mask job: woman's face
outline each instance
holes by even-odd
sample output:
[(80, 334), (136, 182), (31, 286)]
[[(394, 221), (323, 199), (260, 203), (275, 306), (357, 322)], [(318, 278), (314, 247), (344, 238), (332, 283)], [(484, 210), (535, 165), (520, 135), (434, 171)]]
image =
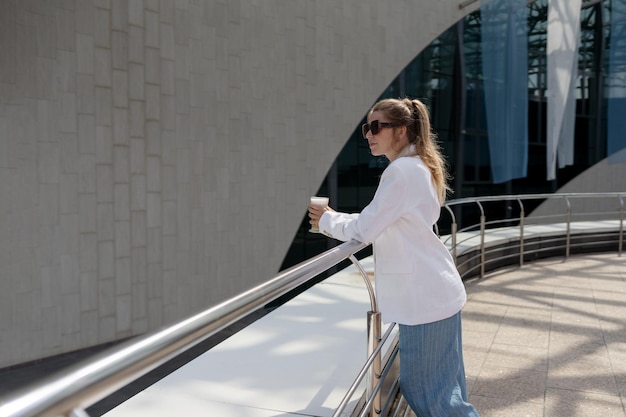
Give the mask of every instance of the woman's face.
[(371, 152), (373, 156), (380, 156), (384, 155), (390, 160), (394, 160), (398, 155), (402, 148), (399, 142), (399, 130), (403, 128), (403, 126), (398, 127), (392, 126), (385, 126), (384, 124), (390, 122), (381, 111), (375, 111), (368, 115), (367, 121), (370, 126), (376, 121), (378, 121), (379, 129), (377, 133), (373, 134), (371, 129), (366, 133), (365, 138), (367, 139)]

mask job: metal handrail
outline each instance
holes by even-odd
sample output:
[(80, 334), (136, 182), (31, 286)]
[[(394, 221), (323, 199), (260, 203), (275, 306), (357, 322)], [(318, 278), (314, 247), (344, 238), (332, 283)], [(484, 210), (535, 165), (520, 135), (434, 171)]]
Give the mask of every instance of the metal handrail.
[(129, 341), (65, 371), (60, 375), (51, 377), (0, 400), (0, 417), (50, 416), (88, 416), (84, 409), (210, 337), (231, 324), (245, 317), (345, 260), (369, 245), (353, 241), (344, 243), (317, 256), (284, 271), (271, 280), (247, 291), (231, 299), (166, 328)]
[[(465, 204), (477, 204), (480, 211), (479, 223), (465, 227), (460, 230), (478, 229), (480, 240), (479, 249), (480, 255), (480, 277), (484, 276), (487, 251), (485, 243), (485, 236), (487, 229), (487, 225), (499, 225), (504, 220), (495, 220), (487, 221), (483, 203), (488, 202), (511, 200), (517, 202), (520, 208), (520, 217), (516, 219), (507, 219), (507, 221), (519, 220), (519, 264), (523, 266), (524, 260), (525, 221), (526, 215), (523, 200), (528, 199), (540, 199), (565, 198), (567, 209), (567, 249), (566, 254), (569, 258), (570, 250), (570, 228), (572, 213), (569, 198), (610, 197), (619, 197), (621, 206), (620, 217), (619, 252), (621, 256), (622, 238), (622, 225), (624, 214), (623, 193), (563, 193), (559, 194), (538, 194), (480, 197), (452, 200), (444, 204), (443, 208), (450, 214), (451, 222), (451, 235), (443, 239), (444, 242), (451, 240), (452, 244), (450, 248), (454, 260), (457, 261), (458, 237), (458, 226), (457, 217), (452, 208)], [(352, 396), (368, 371), (374, 368), (374, 373), (378, 375), (379, 369), (375, 364), (375, 355), (380, 355), (381, 344), (374, 353), (370, 352), (367, 361), (333, 415), (333, 417), (341, 415)], [(380, 394), (385, 377), (389, 370), (389, 365), (382, 373), (377, 385), (372, 388), (369, 384), (365, 404), (359, 416), (372, 415), (372, 411), (377, 415), (381, 415), (380, 400), (375, 396)], [(393, 323), (383, 338), (383, 342), (389, 335), (395, 323)], [(362, 275), (365, 272), (360, 268)]]
[(368, 338), (367, 351), (368, 358), (371, 358), (372, 366), (368, 369), (369, 381), (367, 388), (367, 396), (371, 397), (376, 413), (380, 415), (381, 405), (381, 397), (379, 391), (375, 388), (380, 385), (381, 379), (381, 364), (382, 364), (380, 352), (381, 346), (382, 317), (381, 313), (378, 311), (375, 293), (374, 289), (367, 273), (354, 255), (350, 255), (349, 259), (361, 274), (369, 294), (371, 309), (367, 314), (367, 336)]
[(524, 194), (506, 195), (471, 197), (460, 198), (448, 201), (444, 204), (451, 207), (470, 203), (476, 203), (476, 201), (487, 202), (494, 202), (498, 201), (522, 199), (523, 200), (529, 200), (559, 198), (565, 197), (574, 198), (585, 198), (608, 197), (614, 197), (618, 198), (621, 196), (626, 196), (626, 192), (598, 192), (596, 193), (544, 193)]
[[(588, 217), (597, 219), (599, 215), (606, 215), (613, 219), (618, 212), (619, 228), (617, 235), (618, 255), (622, 256), (623, 246), (624, 199), (626, 192), (606, 192), (602, 193), (565, 193), (510, 195), (463, 198), (449, 201), (443, 207), (450, 215), (450, 235), (443, 238), (444, 243), (452, 245), (449, 247), (458, 268), (469, 267), (468, 273), (478, 270), (477, 276), (483, 277), (485, 273), (485, 268), (489, 262), (485, 257), (491, 252), (486, 247), (485, 238), (493, 231), (499, 231), (498, 226), (506, 222), (519, 222), (518, 250), (520, 254), (508, 255), (501, 255), (498, 261), (518, 255), (520, 266), (524, 264), (524, 256), (533, 253), (538, 254), (551, 251), (548, 247), (532, 250), (527, 250), (529, 220), (544, 220), (559, 218), (564, 218), (565, 226), (564, 236), (565, 242), (563, 247), (566, 259), (571, 255), (573, 234), (572, 229), (575, 224), (574, 218)], [(560, 200), (564, 201), (565, 209), (560, 213), (531, 217), (527, 217), (523, 201), (530, 200)], [(595, 211), (580, 213), (575, 213), (573, 207), (572, 200), (583, 199), (597, 199), (602, 198), (617, 199), (619, 203), (619, 209), (610, 211)], [(487, 202), (517, 201), (520, 209), (519, 218), (509, 218), (505, 216), (490, 219), (486, 218), (484, 206)], [(458, 215), (452, 210), (471, 205), (477, 205), (479, 209), (479, 215), (475, 222), (467, 225), (459, 226)], [(463, 257), (469, 250), (462, 254), (459, 253), (459, 246), (474, 239), (479, 239), (480, 243), (470, 248), (476, 255)], [(557, 242), (557, 238), (545, 240), (546, 243)], [(509, 244), (509, 248), (514, 248), (515, 244)], [(443, 220), (439, 220), (439, 229)], [(463, 232), (465, 236), (458, 236)]]
[[(380, 392), (384, 377), (389, 370), (380, 370), (381, 342), (388, 337), (391, 327), (384, 337), (380, 338), (380, 319), (373, 288), (367, 274), (354, 255), (369, 245), (351, 241), (342, 244), (281, 273), (271, 280), (207, 310), (164, 329), (133, 339), (63, 372), (63, 375), (51, 377), (0, 400), (0, 417), (51, 416), (63, 416), (88, 417), (85, 408), (93, 404), (227, 327), (347, 259), (355, 265), (363, 277), (370, 297), (371, 310), (368, 314), (368, 360), (357, 378), (357, 385), (368, 372), (371, 376), (366, 405), (362, 414), (371, 407), (377, 415), (381, 413)], [(516, 200), (520, 206), (520, 217), (514, 220), (519, 221), (519, 264), (523, 265), (526, 219), (523, 200), (564, 198), (566, 202), (567, 241), (566, 246), (566, 256), (570, 255), (570, 227), (573, 214), (570, 199), (582, 198), (615, 197), (620, 203), (619, 215), (618, 252), (621, 257), (623, 243), (624, 193), (562, 193), (495, 196), (452, 200), (443, 205), (452, 218), (451, 230), (452, 252), (457, 263), (458, 232), (476, 227), (480, 234), (480, 276), (484, 274), (487, 251), (485, 241), (488, 225), (499, 224), (499, 220), (487, 221), (483, 206), (486, 202)], [(479, 224), (458, 229), (458, 222), (452, 208), (464, 204), (478, 204), (481, 213)], [(342, 402), (342, 410), (355, 389), (351, 389)]]
[[(381, 343), (368, 357), (364, 365), (354, 381), (348, 390), (346, 394), (333, 414), (333, 417), (340, 417), (360, 384), (367, 375), (369, 370), (373, 366), (376, 356), (381, 354), (383, 344)], [(395, 327), (395, 323), (392, 323), (387, 330), (381, 340), (382, 342), (386, 341)], [(379, 392), (381, 384), (378, 384), (374, 389)], [(371, 403), (368, 399), (368, 404), (371, 405)]]

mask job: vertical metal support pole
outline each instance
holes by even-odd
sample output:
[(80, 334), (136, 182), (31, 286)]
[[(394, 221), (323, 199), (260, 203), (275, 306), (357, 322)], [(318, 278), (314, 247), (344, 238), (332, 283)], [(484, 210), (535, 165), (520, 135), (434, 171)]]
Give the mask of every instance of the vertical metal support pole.
[[(381, 341), (381, 313), (369, 311), (367, 315), (368, 321), (368, 350), (367, 354), (369, 358), (378, 347)], [(370, 398), (376, 387), (380, 382), (382, 367), (381, 353), (379, 351), (375, 358), (369, 371), (369, 382), (367, 388), (367, 398)], [(379, 416), (382, 412), (381, 397), (381, 390), (378, 390), (372, 402), (372, 412), (369, 413), (371, 417)]]
[(619, 235), (618, 252), (618, 256), (622, 256), (623, 244), (623, 232), (624, 210), (624, 204), (623, 197), (619, 195), (620, 203), (620, 218)]
[(571, 205), (569, 200), (566, 196), (565, 198), (567, 210), (567, 214), (566, 216), (567, 220), (566, 227), (567, 225), (566, 234), (566, 258), (569, 258), (570, 254), (570, 234), (571, 212)]
[(483, 207), (479, 200), (477, 203), (481, 211), (480, 222), (480, 278), (484, 277), (485, 267), (485, 235), (486, 219)]
[(520, 208), (520, 235), (519, 239), (520, 243), (520, 252), (519, 265), (522, 266), (524, 265), (524, 224), (525, 214), (524, 207), (522, 201), (518, 198), (517, 200), (519, 204)]
[[(359, 271), (366, 285), (370, 299), (371, 309), (367, 314), (367, 357), (369, 358), (378, 347), (380, 345), (382, 333), (382, 327), (381, 314), (378, 310), (376, 301), (375, 292), (368, 275), (353, 253), (349, 258), (352, 263)], [(372, 395), (377, 385), (380, 381), (382, 372), (382, 365), (381, 354), (379, 350), (368, 372), (367, 397), (369, 399)], [(371, 417), (379, 416), (382, 412), (381, 393), (379, 389), (371, 405), (375, 414), (369, 413)]]
[(456, 245), (457, 237), (457, 226), (456, 222), (454, 222), (451, 227), (452, 239), (452, 253), (455, 264), (456, 265), (458, 261), (457, 258), (457, 243)]
[(452, 220), (451, 227), (451, 238), (452, 254), (455, 265), (457, 264), (457, 244), (456, 246), (457, 238), (457, 232), (458, 228), (456, 220), (456, 216), (454, 214), (453, 210), (447, 205), (443, 206), (446, 208), (450, 215)]

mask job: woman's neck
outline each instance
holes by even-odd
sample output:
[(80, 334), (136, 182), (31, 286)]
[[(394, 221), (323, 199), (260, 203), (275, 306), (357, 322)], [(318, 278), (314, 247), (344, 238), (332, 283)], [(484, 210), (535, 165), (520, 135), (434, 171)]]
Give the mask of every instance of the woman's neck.
[(414, 156), (415, 154), (415, 145), (413, 144), (407, 144), (396, 155), (392, 157), (388, 157), (389, 161), (393, 161), (401, 157), (410, 156)]

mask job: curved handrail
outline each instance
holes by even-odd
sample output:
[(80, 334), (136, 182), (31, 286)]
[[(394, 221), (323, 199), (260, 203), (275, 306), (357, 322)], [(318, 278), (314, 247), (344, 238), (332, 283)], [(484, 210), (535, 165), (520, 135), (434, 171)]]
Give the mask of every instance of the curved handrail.
[[(480, 261), (473, 269), (480, 269), (479, 275), (483, 276), (485, 269), (486, 257), (490, 253), (485, 244), (485, 237), (489, 230), (498, 230), (498, 228), (488, 230), (488, 226), (497, 226), (505, 222), (519, 221), (519, 263), (523, 265), (525, 252), (524, 251), (526, 216), (523, 200), (534, 199), (565, 199), (566, 205), (566, 258), (570, 252), (570, 239), (571, 231), (570, 227), (573, 214), (570, 199), (579, 198), (618, 197), (620, 203), (619, 218), (620, 222), (619, 229), (619, 246), (618, 252), (621, 257), (622, 247), (624, 211), (624, 204), (623, 197), (626, 193), (562, 193), (560, 194), (536, 194), (481, 197), (460, 199), (448, 201), (443, 207), (450, 215), (451, 221), (451, 232), (449, 236), (442, 236), (443, 243), (452, 242), (450, 249), (454, 260), (458, 262), (457, 253), (458, 245), (476, 237), (475, 234), (459, 241), (458, 233), (471, 230), (476, 231), (481, 242), (474, 246), (478, 248)], [(516, 201), (520, 209), (520, 214), (518, 218), (506, 218), (487, 221), (483, 202), (499, 202), (507, 200)], [(480, 213), (479, 222), (459, 229), (457, 217), (452, 208), (456, 206), (461, 206), (465, 204), (477, 205)], [(359, 416), (372, 415), (380, 415), (378, 409), (371, 410), (374, 403), (374, 395), (378, 395), (384, 382), (384, 376), (390, 369), (385, 368), (379, 382), (368, 396)], [(370, 355), (366, 363), (333, 416), (339, 416), (354, 393), (354, 387), (361, 382), (368, 369), (372, 367), (374, 356)], [(549, 215), (540, 217), (544, 219), (562, 217), (562, 215)], [(606, 212), (595, 212), (591, 214), (606, 214)], [(385, 337), (389, 336), (390, 328)], [(515, 254), (508, 257), (518, 256)], [(469, 263), (472, 259), (464, 262)]]
[(371, 311), (378, 314), (377, 300), (376, 302), (375, 292), (367, 273), (354, 255), (355, 254), (349, 256), (350, 260), (360, 273), (363, 279), (369, 294), (370, 301)]
[[(207, 310), (164, 329), (131, 340), (107, 351), (68, 370), (64, 371), (64, 375), (54, 376), (0, 400), (0, 417), (46, 416), (69, 415), (79, 417), (87, 416), (84, 409), (213, 335), (228, 326), (347, 259), (351, 260), (363, 275), (369, 294), (373, 312), (378, 314), (373, 289), (367, 275), (353, 255), (369, 245), (352, 241), (344, 243), (317, 256), (284, 271), (271, 280)], [(485, 233), (488, 225), (499, 224), (500, 220), (486, 220), (483, 203), (495, 201), (516, 200), (520, 206), (520, 218), (510, 220), (520, 221), (520, 265), (524, 260), (525, 217), (522, 200), (564, 198), (567, 206), (567, 245), (566, 254), (569, 255), (570, 236), (570, 225), (573, 214), (571, 208), (570, 199), (582, 198), (615, 197), (619, 199), (619, 253), (621, 257), (622, 249), (625, 193), (562, 193), (494, 196), (449, 200), (444, 206), (452, 218), (451, 235), (456, 262), (457, 236), (461, 231), (479, 227), (480, 239), (480, 274), (484, 274), (485, 258), (488, 251), (485, 247)], [(480, 223), (457, 230), (457, 217), (451, 208), (465, 204), (478, 204), (481, 216)], [(376, 345), (366, 363), (366, 369), (377, 363), (372, 355), (380, 355), (381, 345)], [(377, 384), (369, 395), (379, 395), (380, 388)], [(379, 370), (376, 370), (378, 384), (383, 384)], [(366, 410), (374, 402), (370, 396), (367, 401)], [(553, 214), (543, 218), (553, 218)]]
[(153, 332), (106, 351), (96, 357), (66, 371), (61, 375), (51, 377), (0, 400), (0, 417), (50, 416), (67, 415), (85, 416), (84, 409), (201, 342), (214, 334), (336, 265), (368, 245), (353, 241), (344, 243), (317, 256), (284, 271), (271, 280), (213, 307), (164, 329)]
[[(351, 385), (346, 394), (333, 414), (333, 417), (338, 417), (342, 415), (350, 399), (354, 394), (361, 383), (367, 374), (369, 369), (373, 366), (376, 356), (380, 354), (385, 341), (387, 340), (394, 329), (396, 323), (391, 323), (385, 334), (383, 336), (379, 345), (369, 356), (361, 370), (358, 374), (352, 385)], [(380, 390), (380, 383), (374, 388), (376, 392)]]
[[(463, 277), (478, 270), (478, 275), (482, 277), (485, 272), (485, 266), (490, 262), (484, 258), (491, 251), (486, 248), (485, 239), (493, 233), (498, 233), (501, 224), (509, 222), (519, 222), (518, 246), (509, 245), (511, 249), (517, 249), (519, 253), (512, 255), (502, 255), (501, 259), (519, 256), (519, 266), (524, 264), (524, 255), (547, 253), (550, 249), (543, 248), (532, 251), (526, 249), (529, 227), (529, 220), (545, 222), (558, 218), (564, 219), (564, 235), (565, 242), (563, 247), (566, 259), (570, 254), (571, 248), (576, 245), (572, 243), (573, 239), (572, 227), (577, 223), (573, 220), (587, 217), (597, 220), (601, 216), (607, 216), (615, 220), (619, 212), (618, 253), (621, 257), (623, 245), (624, 197), (626, 192), (603, 192), (601, 193), (564, 193), (509, 195), (463, 198), (449, 201), (445, 203), (444, 208), (451, 213), (450, 235), (444, 238), (444, 242), (448, 245), (459, 268), (470, 268), (462, 273)], [(580, 213), (573, 210), (575, 205), (571, 202), (576, 199), (599, 199), (601, 198), (616, 199), (620, 203), (618, 208), (605, 211), (592, 210)], [(525, 200), (563, 200), (565, 209), (560, 209), (548, 214), (527, 217), (524, 205)], [(487, 220), (484, 207), (484, 203), (516, 201), (519, 206), (520, 212), (518, 217), (511, 218), (504, 215)], [(458, 214), (453, 214), (453, 210), (472, 205), (478, 205), (479, 213), (476, 220), (467, 224), (459, 225)], [(459, 245), (464, 245), (474, 251), (475, 256), (469, 257), (459, 252)], [(556, 237), (545, 243), (557, 242)], [(480, 243), (472, 244), (474, 239), (479, 239)], [(465, 253), (469, 252), (467, 247)]]
[(508, 200), (514, 200), (518, 199), (527, 200), (546, 199), (562, 197), (578, 198), (615, 197), (620, 198), (618, 197), (626, 195), (626, 192), (598, 192), (596, 193), (559, 193), (523, 194), (512, 194), (492, 196), (468, 197), (450, 200), (445, 203), (444, 205), (453, 206), (470, 203), (476, 203), (476, 201), (486, 202), (490, 202)]

